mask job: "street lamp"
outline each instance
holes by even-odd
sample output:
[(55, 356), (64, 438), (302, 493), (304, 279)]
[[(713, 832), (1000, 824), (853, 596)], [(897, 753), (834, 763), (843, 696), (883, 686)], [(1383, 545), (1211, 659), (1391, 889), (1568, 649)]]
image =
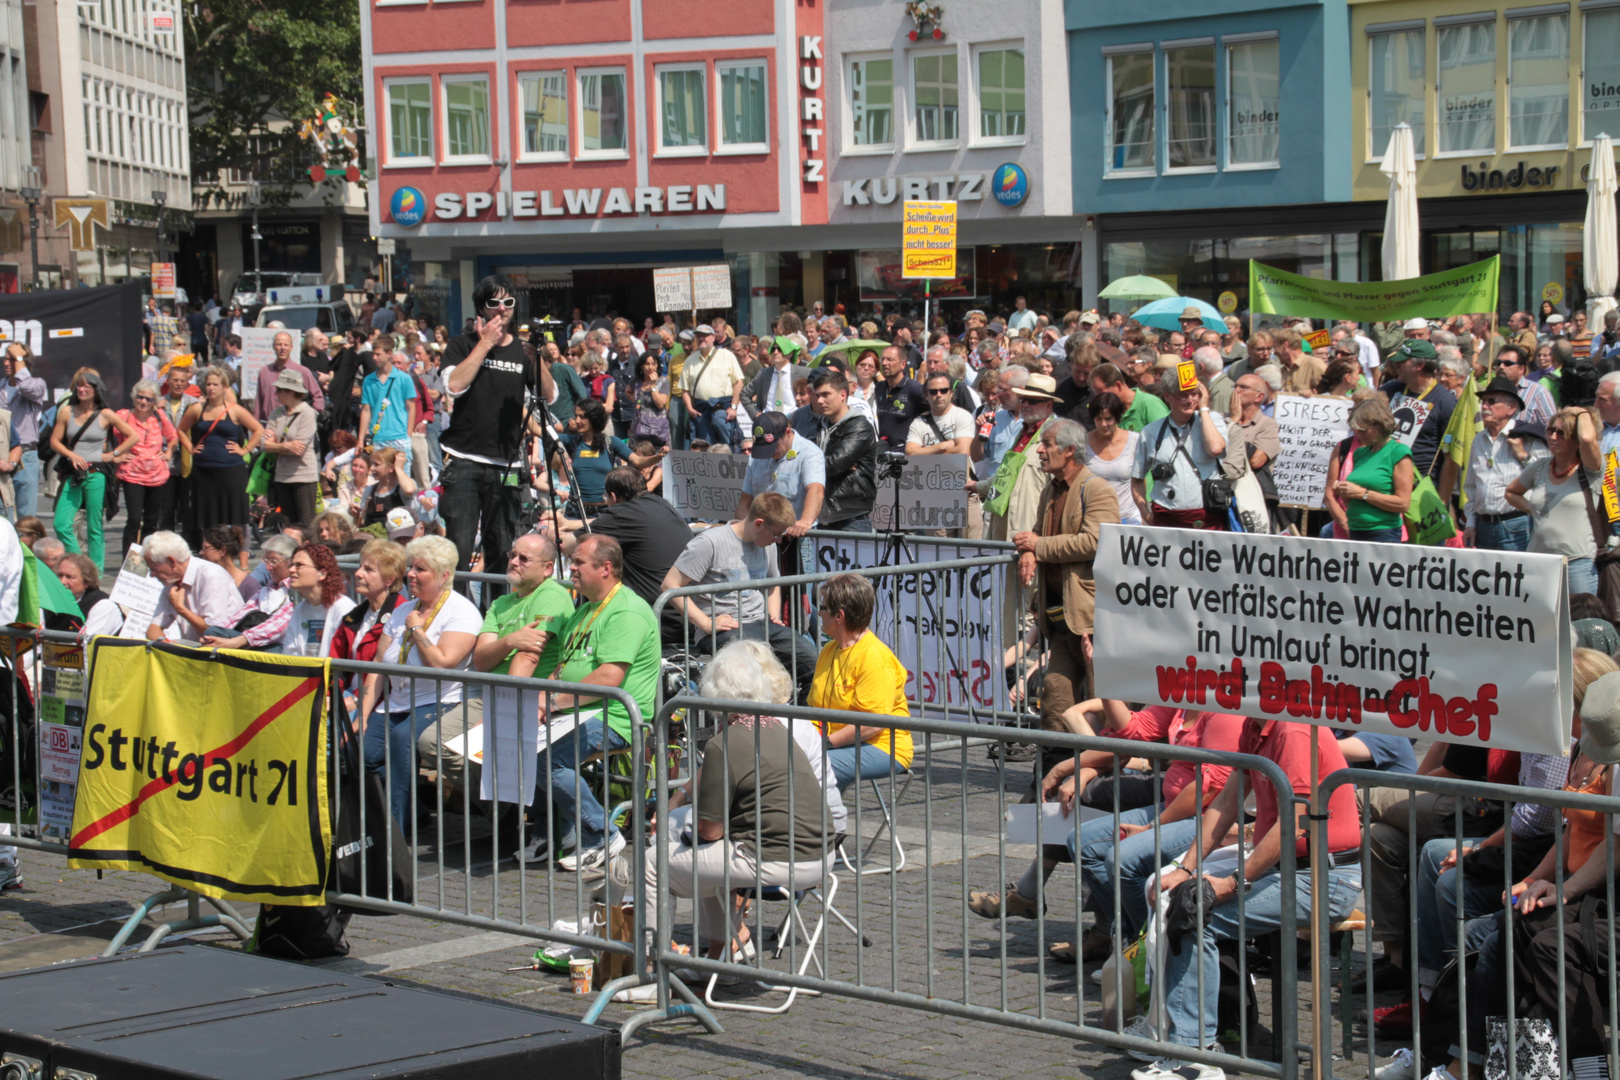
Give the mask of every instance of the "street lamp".
[(40, 287), (38, 240), (38, 223), (37, 208), (41, 199), (40, 178), (40, 169), (34, 165), (27, 165), (24, 169), (28, 183), (19, 190), (29, 209), (33, 274), (32, 290), (38, 291)]
[(260, 273), (260, 242), (262, 238), (258, 224), (258, 213), (262, 198), (259, 181), (255, 178), (248, 181), (247, 200), (252, 209), (252, 217), (251, 238), (253, 242), (254, 290), (256, 295), (262, 292), (262, 279)]
[(166, 255), (166, 237), (164, 215), (164, 209), (167, 199), (167, 191), (160, 189), (155, 189), (151, 192), (152, 200), (157, 207), (157, 245), (159, 262), (167, 262)]

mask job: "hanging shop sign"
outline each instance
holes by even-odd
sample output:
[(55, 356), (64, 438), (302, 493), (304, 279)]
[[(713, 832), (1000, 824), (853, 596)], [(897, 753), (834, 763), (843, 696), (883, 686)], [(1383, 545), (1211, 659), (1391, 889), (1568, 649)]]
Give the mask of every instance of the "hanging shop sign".
[(799, 40), (800, 80), (801, 93), (799, 118), (802, 138), (808, 143), (807, 156), (803, 159), (801, 182), (806, 187), (824, 182), (825, 157), (822, 143), (824, 132), (824, 103), (820, 93), (823, 83), (821, 35), (801, 35)]

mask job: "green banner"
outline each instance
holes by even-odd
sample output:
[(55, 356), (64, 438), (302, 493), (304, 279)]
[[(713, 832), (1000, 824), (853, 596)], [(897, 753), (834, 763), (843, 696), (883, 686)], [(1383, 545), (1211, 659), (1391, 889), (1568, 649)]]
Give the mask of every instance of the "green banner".
[(1496, 311), (1498, 303), (1499, 255), (1442, 273), (1389, 282), (1337, 282), (1301, 276), (1250, 260), (1249, 302), (1253, 313), (1287, 315), (1366, 322), (1398, 321), (1416, 317), (1436, 318)]

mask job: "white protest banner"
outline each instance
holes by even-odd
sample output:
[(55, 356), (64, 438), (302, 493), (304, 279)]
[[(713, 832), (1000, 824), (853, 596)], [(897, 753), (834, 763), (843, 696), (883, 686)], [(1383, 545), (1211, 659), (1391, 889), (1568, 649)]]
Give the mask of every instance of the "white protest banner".
[(1568, 753), (1572, 720), (1572, 653), (1568, 593), (1562, 558), (1550, 555), (1111, 525), (1104, 525), (1095, 565), (1097, 596), (1094, 666), (1099, 696), (1456, 742), (1493, 748), (1562, 755)]
[(733, 299), (729, 265), (724, 263), (692, 267), (693, 306), (700, 309), (719, 308), (729, 308), (733, 306)]
[(539, 692), (506, 687), (496, 687), (486, 691), (484, 711), (486, 725), (493, 734), (494, 762), (484, 762), (481, 751), (477, 759), (484, 764), (481, 776), (481, 797), (486, 800), (528, 805), (532, 803), (535, 789), (539, 726)]
[(655, 295), (654, 308), (659, 312), (674, 312), (692, 310), (691, 267), (655, 268), (653, 274)]
[(1279, 426), (1281, 449), (1271, 469), (1280, 505), (1314, 508), (1323, 508), (1328, 466), (1333, 450), (1349, 433), (1347, 416), (1353, 402), (1322, 397), (1279, 396), (1276, 400), (1275, 418)]
[(1391, 410), (1395, 418), (1397, 426), (1394, 435), (1395, 439), (1409, 447), (1413, 446), (1420, 430), (1434, 409), (1433, 403), (1398, 392), (1390, 402)]
[(276, 334), (286, 332), (273, 328), (244, 328), (241, 332), (243, 343), (239, 372), (240, 382), (239, 397), (249, 400), (256, 397), (260, 372), (274, 363), (275, 358), (273, 343)]
[[(875, 528), (881, 531), (899, 530), (909, 532), (931, 529), (960, 529), (967, 525), (968, 497), (965, 488), (969, 462), (967, 455), (926, 455), (908, 458), (899, 477), (880, 477), (871, 517)], [(894, 520), (896, 486), (900, 491), (900, 520), (897, 526)]]
[(813, 572), (832, 572), (884, 565), (912, 564), (959, 559), (984, 559), (987, 565), (926, 574), (872, 578), (878, 601), (869, 627), (879, 640), (890, 646), (910, 674), (905, 693), (916, 714), (949, 719), (997, 722), (991, 717), (965, 714), (968, 709), (1008, 710), (999, 613), (1008, 564), (988, 561), (1006, 555), (1004, 550), (932, 543), (925, 538), (906, 538), (903, 547), (891, 554), (891, 538), (875, 536), (858, 540), (815, 538)]
[(745, 455), (682, 451), (671, 451), (663, 460), (665, 477), (663, 488), (666, 499), (689, 521), (727, 522), (732, 520), (741, 493), (749, 457)]

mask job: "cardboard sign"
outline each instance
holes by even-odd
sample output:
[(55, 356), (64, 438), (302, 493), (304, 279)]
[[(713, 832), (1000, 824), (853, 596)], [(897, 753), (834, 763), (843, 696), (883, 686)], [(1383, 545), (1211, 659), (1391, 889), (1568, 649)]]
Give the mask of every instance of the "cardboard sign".
[(905, 201), (903, 211), (902, 273), (904, 278), (952, 278), (956, 272), (957, 205), (955, 201)]
[(1564, 559), (1553, 555), (1181, 530), (1104, 524), (1095, 563), (1097, 594), (1094, 666), (1098, 696), (1504, 749), (1563, 756), (1569, 750), (1573, 708), (1572, 634)]
[(270, 328), (244, 327), (240, 333), (243, 343), (239, 372), (240, 380), (239, 397), (246, 399), (255, 399), (260, 373), (275, 362), (273, 344), (275, 336), (286, 331)]
[(1620, 454), (1611, 449), (1606, 456), (1604, 472), (1603, 497), (1607, 520), (1613, 522), (1620, 519), (1620, 491), (1617, 491), (1617, 472), (1620, 472)]
[(1190, 391), (1198, 385), (1196, 364), (1190, 360), (1183, 360), (1177, 366), (1178, 378), (1178, 389), (1182, 392)]
[(1322, 329), (1305, 334), (1304, 339), (1313, 351), (1326, 348), (1331, 344), (1330, 330)]
[(1348, 415), (1352, 402), (1319, 397), (1279, 396), (1276, 400), (1275, 413), (1281, 444), (1277, 459), (1272, 464), (1272, 475), (1280, 505), (1323, 508), (1329, 462), (1336, 446), (1349, 435)]
[(664, 459), (665, 478), (663, 488), (665, 497), (687, 521), (730, 522), (741, 496), (749, 459), (748, 455), (682, 451), (672, 451)]

